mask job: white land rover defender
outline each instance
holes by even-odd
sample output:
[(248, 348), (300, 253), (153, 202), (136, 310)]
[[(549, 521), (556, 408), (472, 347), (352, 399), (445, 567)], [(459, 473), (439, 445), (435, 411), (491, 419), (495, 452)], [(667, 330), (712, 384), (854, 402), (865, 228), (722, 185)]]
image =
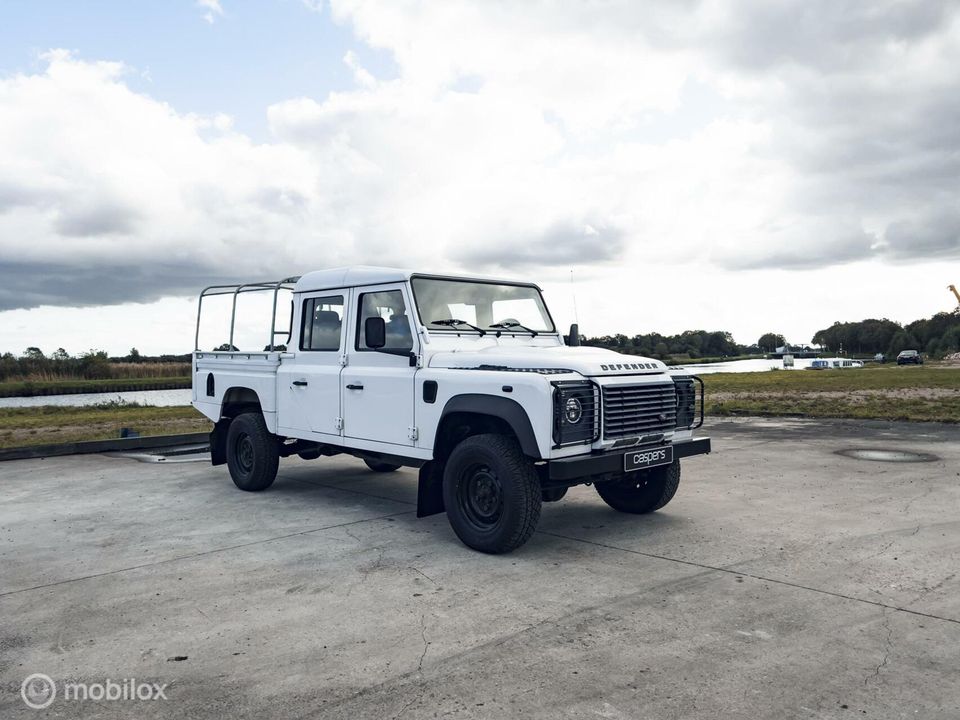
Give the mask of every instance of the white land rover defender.
[[(622, 513), (650, 513), (669, 503), (678, 488), (681, 458), (710, 452), (710, 439), (692, 436), (703, 420), (703, 384), (686, 373), (671, 373), (657, 360), (581, 346), (574, 327), (568, 345), (556, 328), (536, 284), (472, 277), (430, 275), (385, 268), (353, 267), (320, 271), (276, 282), (210, 287), (201, 292), (193, 367), (193, 405), (216, 423), (210, 439), (213, 465), (227, 464), (234, 483), (244, 491), (262, 491), (274, 482), (280, 458), (295, 455), (307, 459), (346, 453), (362, 459), (373, 472), (391, 472), (402, 466), (419, 468), (418, 517), (445, 512), (456, 534), (469, 547), (488, 553), (507, 553), (523, 544), (535, 530), (543, 502), (560, 500), (571, 485), (593, 484), (603, 501)], [(234, 346), (238, 299), (259, 291), (273, 300), (270, 330), (248, 351)], [(229, 341), (213, 352), (199, 349), (204, 300), (220, 294), (231, 304)], [(292, 301), (278, 300), (281, 292), (292, 295)]]

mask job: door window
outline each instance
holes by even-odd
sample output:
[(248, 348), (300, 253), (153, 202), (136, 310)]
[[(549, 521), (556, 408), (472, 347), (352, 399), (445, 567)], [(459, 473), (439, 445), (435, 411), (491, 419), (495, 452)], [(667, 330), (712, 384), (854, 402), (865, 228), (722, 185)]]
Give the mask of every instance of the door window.
[(402, 292), (398, 290), (363, 293), (359, 299), (359, 311), (356, 348), (360, 350), (371, 350), (366, 346), (364, 330), (366, 319), (372, 317), (382, 317), (386, 324), (386, 343), (383, 350), (410, 352), (413, 347), (413, 342), (410, 322)]
[(304, 300), (301, 333), (300, 349), (311, 351), (336, 351), (340, 350), (344, 302), (342, 295), (328, 297), (308, 298)]

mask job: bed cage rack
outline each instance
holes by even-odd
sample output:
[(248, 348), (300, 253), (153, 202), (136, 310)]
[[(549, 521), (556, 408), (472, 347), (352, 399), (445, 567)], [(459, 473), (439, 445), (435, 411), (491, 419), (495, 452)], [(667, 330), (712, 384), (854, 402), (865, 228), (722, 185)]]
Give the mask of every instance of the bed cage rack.
[[(241, 293), (273, 291), (272, 308), (269, 339), (266, 347), (267, 351), (277, 349), (275, 341), (277, 335), (289, 335), (289, 329), (277, 330), (275, 326), (276, 321), (278, 297), (280, 290), (293, 290), (300, 276), (275, 281), (235, 284), (212, 285), (203, 289), (199, 296), (195, 337), (195, 351), (200, 351), (199, 342), (200, 324), (203, 302), (204, 298), (222, 295), (232, 295), (229, 343), (229, 348), (234, 348), (234, 337), (237, 303), (237, 299)], [(229, 352), (237, 352), (235, 349)]]

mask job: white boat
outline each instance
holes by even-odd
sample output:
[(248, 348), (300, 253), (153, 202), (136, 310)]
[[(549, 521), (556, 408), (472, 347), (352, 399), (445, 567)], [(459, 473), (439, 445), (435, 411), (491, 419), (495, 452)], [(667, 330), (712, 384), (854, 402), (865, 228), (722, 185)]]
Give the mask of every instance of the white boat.
[(834, 369), (861, 368), (865, 367), (863, 361), (844, 358), (820, 358), (812, 360), (810, 365), (807, 369), (817, 370)]

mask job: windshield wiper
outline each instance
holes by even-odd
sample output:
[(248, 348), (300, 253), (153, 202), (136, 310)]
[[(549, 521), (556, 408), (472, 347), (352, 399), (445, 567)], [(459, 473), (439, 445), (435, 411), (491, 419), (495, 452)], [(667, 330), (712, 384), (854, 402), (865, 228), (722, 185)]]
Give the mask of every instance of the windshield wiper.
[(457, 319), (450, 318), (446, 319), (431, 321), (431, 325), (447, 326), (452, 327), (462, 325), (466, 326), (476, 331), (483, 337), (488, 332), (479, 327), (465, 321)]
[(493, 323), (488, 327), (507, 329), (517, 328), (529, 332), (533, 338), (538, 336), (538, 332), (515, 321), (502, 321), (504, 322)]

